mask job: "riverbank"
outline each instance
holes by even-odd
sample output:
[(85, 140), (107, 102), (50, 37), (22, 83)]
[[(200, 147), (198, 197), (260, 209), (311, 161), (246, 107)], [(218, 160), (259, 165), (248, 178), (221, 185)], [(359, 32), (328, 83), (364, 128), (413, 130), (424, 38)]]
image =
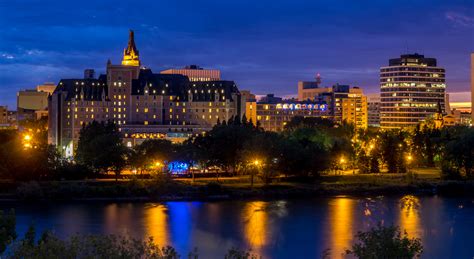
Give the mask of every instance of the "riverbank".
[(357, 196), (396, 195), (406, 195), (410, 194), (423, 195), (474, 196), (474, 181), (447, 181), (434, 177), (424, 177), (417, 174), (398, 175), (384, 174), (382, 175), (329, 175), (314, 179), (282, 179), (266, 185), (257, 181), (252, 188), (248, 178), (244, 177), (222, 178), (218, 180), (214, 178), (198, 179), (194, 181), (190, 179), (172, 179), (166, 178), (142, 180), (135, 179), (114, 181), (110, 180), (56, 181), (19, 183), (9, 182), (0, 182), (0, 200), (23, 200), (27, 201), (40, 200), (103, 200), (126, 201), (159, 201), (182, 200), (215, 200), (238, 199), (271, 199), (349, 195)]

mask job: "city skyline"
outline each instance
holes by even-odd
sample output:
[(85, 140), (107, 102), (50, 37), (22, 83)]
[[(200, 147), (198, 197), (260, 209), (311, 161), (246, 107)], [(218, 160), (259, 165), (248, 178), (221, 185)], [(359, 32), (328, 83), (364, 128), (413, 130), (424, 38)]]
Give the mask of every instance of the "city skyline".
[[(363, 87), (366, 93), (379, 92), (379, 68), (387, 65), (389, 59), (405, 53), (418, 53), (437, 58), (440, 65), (446, 68), (447, 88), (452, 101), (469, 101), (469, 95), (462, 92), (469, 92), (469, 57), (474, 41), (472, 34), (474, 27), (473, 6), (465, 1), (454, 1), (447, 3), (439, 1), (423, 14), (426, 19), (412, 18), (427, 1), (418, 1), (407, 7), (393, 3), (379, 3), (361, 6), (352, 4), (343, 7), (341, 2), (326, 4), (319, 2), (310, 5), (282, 3), (267, 6), (266, 12), (259, 12), (266, 6), (262, 2), (252, 6), (250, 2), (228, 3), (210, 2), (177, 6), (173, 3), (150, 3), (148, 10), (119, 3), (112, 8), (105, 4), (94, 6), (83, 2), (79, 5), (50, 1), (44, 2), (30, 1), (29, 5), (21, 12), (22, 20), (17, 12), (5, 13), (2, 17), (4, 39), (0, 44), (0, 66), (4, 72), (0, 76), (0, 102), (14, 108), (17, 90), (30, 88), (48, 81), (58, 83), (61, 78), (80, 78), (84, 69), (93, 67), (98, 73), (103, 73), (104, 62), (109, 58), (116, 63), (120, 58), (120, 53), (126, 40), (123, 36), (130, 27), (136, 31), (137, 45), (141, 49), (143, 65), (159, 70), (182, 67), (191, 64), (196, 64), (205, 68), (220, 69), (224, 79), (235, 80), (240, 89), (247, 89), (259, 95), (274, 93), (279, 96), (295, 95), (298, 81), (312, 80), (317, 72), (322, 74), (324, 87), (336, 83), (349, 84)], [(45, 14), (44, 19), (37, 19), (39, 4), (47, 8), (52, 15)], [(183, 15), (178, 17), (166, 15), (166, 10), (170, 10), (182, 9)], [(95, 8), (110, 8), (111, 12), (95, 15)], [(155, 19), (152, 10), (163, 10), (163, 19)], [(14, 3), (2, 3), (2, 8), (21, 8)], [(77, 9), (66, 17), (61, 11), (66, 8)], [(240, 14), (247, 18), (236, 23), (232, 20)], [(381, 15), (379, 10), (391, 10), (389, 14)], [(417, 29), (410, 26), (412, 22), (418, 22)], [(419, 33), (420, 25), (428, 30)]]

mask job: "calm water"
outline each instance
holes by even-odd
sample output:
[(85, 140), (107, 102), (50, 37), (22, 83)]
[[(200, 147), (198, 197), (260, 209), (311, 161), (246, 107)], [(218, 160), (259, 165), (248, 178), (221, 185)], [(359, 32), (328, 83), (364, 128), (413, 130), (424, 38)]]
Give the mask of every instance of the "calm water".
[(226, 250), (232, 247), (249, 248), (267, 258), (319, 258), (324, 250), (329, 248), (333, 257), (338, 258), (345, 249), (350, 247), (353, 236), (358, 230), (365, 230), (381, 221), (387, 224), (395, 224), (406, 230), (410, 236), (421, 237), (425, 248), (424, 258), (474, 258), (474, 199), (405, 196), (400, 198), (386, 198), (382, 197), (366, 198), (337, 197), (333, 198), (298, 200), (261, 201), (182, 202), (146, 203), (122, 203), (14, 204), (0, 204), (0, 208), (16, 207), (18, 231), (23, 234), (29, 223), (34, 221), (38, 230), (51, 229), (62, 238), (75, 233), (109, 233), (129, 235), (138, 238), (151, 236), (160, 244), (168, 244), (174, 246), (184, 258), (196, 246), (202, 258), (222, 258)]

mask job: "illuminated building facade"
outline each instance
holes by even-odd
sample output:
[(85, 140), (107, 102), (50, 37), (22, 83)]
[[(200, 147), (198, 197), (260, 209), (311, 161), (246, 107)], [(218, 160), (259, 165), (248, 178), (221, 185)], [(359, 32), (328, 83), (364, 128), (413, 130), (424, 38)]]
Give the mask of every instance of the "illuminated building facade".
[(31, 89), (19, 91), (17, 94), (17, 120), (20, 121), (27, 119), (39, 119), (43, 117), (47, 117), (48, 115), (47, 106), (48, 108), (48, 98), (53, 92), (56, 87), (55, 83), (46, 83), (37, 86), (36, 89)]
[(220, 70), (210, 69), (204, 69), (196, 65), (190, 65), (180, 69), (170, 69), (159, 72), (162, 74), (176, 74), (183, 75), (188, 77), (190, 81), (217, 81), (221, 80), (220, 74)]
[(131, 32), (121, 65), (115, 65), (108, 61), (106, 74), (97, 78), (73, 79), (62, 79), (50, 99), (49, 143), (54, 144), (64, 150), (65, 155), (71, 155), (79, 136), (79, 132), (83, 125), (94, 121), (112, 121), (118, 125), (127, 145), (131, 146), (149, 138), (166, 138), (177, 141), (185, 139), (192, 135), (201, 133), (212, 128), (219, 121), (228, 120), (235, 116), (241, 116), (242, 111), (240, 94), (234, 81), (190, 81), (188, 77), (180, 74), (155, 74), (149, 69), (140, 67), (139, 53), (135, 45), (133, 32)]
[(6, 106), (0, 106), (0, 125), (4, 125), (8, 123), (8, 107)]
[(380, 100), (380, 94), (376, 93), (378, 94), (372, 94), (367, 96), (368, 116), (368, 126), (375, 127), (380, 127)]
[(381, 105), (380, 110), (381, 128), (397, 128), (412, 127), (438, 111), (438, 103), (440, 103), (443, 114), (445, 113), (445, 91), (446, 87), (445, 78), (445, 69), (437, 66), (437, 61), (433, 58), (426, 58), (422, 55), (416, 54), (403, 55), (399, 58), (390, 59), (389, 66), (380, 68)]
[(347, 98), (342, 98), (342, 120), (347, 123), (353, 124), (356, 128), (360, 128), (364, 129), (368, 127), (368, 110), (367, 97), (359, 93), (350, 93)]
[(282, 131), (285, 127), (287, 123), (295, 117), (317, 117), (330, 118), (330, 116), (327, 103), (320, 103), (312, 101), (282, 100), (282, 98), (276, 97), (271, 93), (257, 102), (255, 99), (251, 100), (251, 99), (246, 102), (246, 114), (247, 119), (252, 121), (256, 126), (257, 124), (265, 130), (270, 131)]
[(317, 103), (326, 103), (329, 114), (334, 121), (338, 123), (347, 122), (353, 123), (358, 128), (367, 128), (367, 99), (360, 87), (351, 87), (348, 85), (341, 85), (337, 84), (331, 87), (320, 87), (320, 79), (318, 75), (316, 82), (304, 82), (300, 81), (298, 84), (298, 101), (313, 101)]

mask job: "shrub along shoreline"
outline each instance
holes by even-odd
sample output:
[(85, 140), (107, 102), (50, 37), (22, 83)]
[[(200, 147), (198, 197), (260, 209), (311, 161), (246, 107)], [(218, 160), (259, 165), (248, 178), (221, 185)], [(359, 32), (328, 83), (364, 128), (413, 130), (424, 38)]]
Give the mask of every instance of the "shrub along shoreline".
[(0, 201), (17, 201), (58, 200), (70, 201), (74, 200), (87, 201), (160, 201), (193, 200), (224, 200), (302, 198), (327, 197), (342, 195), (360, 196), (395, 195), (436, 195), (469, 197), (474, 196), (474, 181), (440, 181), (430, 180), (410, 181), (376, 180), (372, 181), (355, 177), (350, 180), (344, 177), (334, 181), (316, 180), (312, 183), (290, 182), (281, 182), (268, 185), (256, 184), (253, 188), (249, 184), (218, 182), (198, 183), (182, 182), (171, 180), (155, 180), (99, 181), (58, 181), (13, 183), (0, 183)]

